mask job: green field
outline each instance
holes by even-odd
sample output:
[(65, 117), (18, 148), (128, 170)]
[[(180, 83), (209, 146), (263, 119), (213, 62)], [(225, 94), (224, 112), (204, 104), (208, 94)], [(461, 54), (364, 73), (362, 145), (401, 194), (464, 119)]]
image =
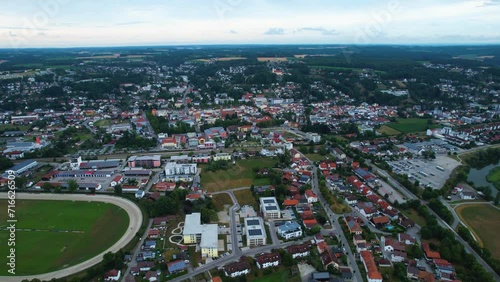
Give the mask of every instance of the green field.
[(99, 120), (95, 122), (94, 121), (94, 126), (98, 127), (102, 127), (109, 126), (112, 124), (111, 120), (107, 119), (102, 119), (100, 120)]
[(25, 131), (29, 130), (31, 126), (29, 125), (20, 125), (4, 124), (0, 124), (0, 131), (7, 131), (5, 130), (12, 131), (12, 130), (14, 131), (18, 130), (21, 131)]
[(327, 157), (331, 159), (333, 157), (329, 156), (323, 156), (319, 154), (305, 154), (306, 157), (313, 162), (319, 161), (326, 160)]
[(224, 206), (227, 205), (232, 206), (233, 204), (233, 203), (229, 195), (225, 193), (223, 194), (212, 195), (212, 202), (214, 205), (217, 211), (221, 211), (224, 210)]
[(386, 125), (382, 125), (377, 131), (382, 134), (384, 134), (384, 133), (390, 136), (393, 135), (397, 135), (401, 133), (397, 130)]
[(389, 127), (403, 133), (409, 133), (420, 132), (424, 131), (428, 128), (435, 128), (439, 126), (435, 125), (428, 125), (428, 120), (426, 119), (414, 118), (409, 118), (407, 119), (398, 119), (396, 123), (394, 123), (388, 124), (388, 128)]
[(500, 210), (497, 208), (490, 205), (482, 205), (473, 204), (469, 205), (462, 205), (457, 207), (456, 211), (460, 218), (468, 225), (469, 229), (473, 232), (475, 237), (479, 237), (478, 243), (492, 253), (492, 257), (496, 259), (500, 259), (500, 241), (497, 237), (500, 229)]
[(270, 275), (259, 278), (251, 281), (256, 282), (290, 282), (301, 281), (301, 279), (299, 276), (289, 277), (290, 270), (288, 269), (287, 269), (275, 272)]
[(241, 190), (235, 191), (233, 192), (239, 205), (242, 206), (247, 205), (254, 206), (254, 208), (257, 204), (257, 202), (255, 198), (252, 194), (252, 193), (249, 189), (247, 190)]
[[(129, 220), (126, 212), (119, 207), (111, 204), (92, 202), (54, 201), (30, 201), (24, 200), (16, 202), (16, 275), (29, 275), (45, 273), (61, 269), (84, 261), (100, 253), (114, 244), (125, 232), (128, 227)], [(7, 215), (4, 211), (0, 216), (1, 227), (0, 236), (0, 263), (5, 266), (7, 262), (8, 249), (7, 240), (9, 233), (4, 229), (7, 225)], [(3, 199), (0, 203), (0, 209), (7, 211), (7, 202)], [(0, 275), (8, 275), (7, 268), (3, 266)]]
[(488, 182), (492, 183), (498, 189), (500, 189), (500, 167), (496, 167), (490, 171), (486, 178)]
[(252, 169), (255, 167), (260, 168), (272, 168), (277, 162), (277, 160), (272, 158), (258, 158), (255, 159), (238, 160), (235, 165), (226, 170), (221, 170), (214, 172), (210, 171), (210, 172), (203, 171), (204, 166), (201, 166), (201, 186), (211, 192), (222, 191), (234, 188), (251, 186), (253, 183), (255, 186), (268, 185), (270, 180), (267, 178), (256, 178)]

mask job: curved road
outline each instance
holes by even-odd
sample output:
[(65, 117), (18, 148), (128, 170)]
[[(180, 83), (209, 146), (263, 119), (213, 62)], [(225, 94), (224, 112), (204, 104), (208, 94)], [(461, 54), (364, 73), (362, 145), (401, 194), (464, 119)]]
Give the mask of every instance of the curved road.
[[(98, 202), (111, 203), (124, 209), (129, 216), (129, 225), (125, 234), (112, 246), (98, 255), (86, 261), (70, 267), (52, 272), (43, 274), (26, 276), (0, 276), (0, 281), (5, 282), (14, 282), (21, 281), (25, 279), (30, 280), (37, 278), (41, 280), (50, 280), (54, 278), (59, 279), (77, 273), (97, 264), (102, 261), (103, 255), (109, 252), (116, 252), (128, 244), (133, 239), (135, 235), (140, 229), (143, 219), (142, 213), (139, 207), (131, 201), (123, 198), (104, 195), (94, 195), (96, 196), (77, 194), (34, 194), (16, 193), (16, 200), (65, 200)], [(0, 193), (0, 199), (7, 199), (7, 193)]]

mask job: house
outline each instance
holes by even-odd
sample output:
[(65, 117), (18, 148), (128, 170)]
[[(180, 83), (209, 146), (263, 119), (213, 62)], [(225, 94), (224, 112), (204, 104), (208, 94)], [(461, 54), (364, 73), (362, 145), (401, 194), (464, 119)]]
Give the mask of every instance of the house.
[(306, 257), (310, 255), (310, 246), (306, 243), (298, 245), (293, 245), (285, 248), (286, 251), (290, 254), (291, 254), (293, 259), (300, 257)]
[(259, 269), (263, 269), (274, 266), (277, 266), (281, 264), (281, 257), (279, 253), (266, 253), (268, 254), (263, 254), (259, 256), (256, 256), (255, 259), (257, 265)]
[(410, 228), (415, 226), (415, 222), (413, 220), (409, 219), (404, 219), (400, 218), (399, 220), (400, 220), (399, 226), (400, 225), (406, 229)]
[(352, 195), (348, 195), (350, 196), (346, 196), (345, 199), (346, 203), (349, 205), (355, 205), (357, 204), (357, 200), (356, 196)]
[(168, 221), (167, 217), (158, 217), (154, 218), (153, 222), (153, 226), (166, 226), (168, 222)]
[(149, 271), (145, 274), (144, 279), (151, 282), (159, 281), (158, 280), (158, 273), (155, 271)]
[(328, 247), (327, 250), (324, 252), (320, 254), (320, 260), (321, 260), (324, 267), (326, 269), (331, 265), (335, 268), (337, 268), (338, 270), (339, 266), (338, 260), (336, 257)]
[(379, 228), (384, 226), (390, 223), (390, 219), (386, 216), (377, 216), (372, 218), (371, 221), (375, 226)]
[(399, 233), (398, 236), (398, 241), (404, 244), (409, 245), (413, 245), (417, 243), (416, 238), (406, 233)]
[(303, 222), (304, 226), (308, 229), (310, 229), (315, 226), (319, 224), (318, 223), (316, 219), (310, 219), (306, 220), (303, 220)]
[(422, 250), (424, 251), (424, 255), (425, 257), (428, 261), (432, 261), (434, 259), (440, 259), (440, 253), (435, 251), (431, 250), (429, 244), (425, 242), (423, 242), (422, 245)]
[(315, 272), (313, 273), (312, 274), (312, 280), (315, 281), (330, 281), (330, 273), (328, 272)]
[(278, 225), (277, 231), (278, 235), (283, 238), (287, 240), (300, 237), (302, 236), (302, 231), (301, 227), (297, 222), (293, 221), (287, 221), (286, 223), (279, 226)]
[(368, 282), (381, 282), (383, 281), (382, 276), (378, 270), (376, 265), (374, 259), (373, 255), (371, 251), (363, 251), (359, 254), (361, 255), (361, 260), (363, 264), (367, 274), (367, 278)]
[(150, 261), (140, 261), (142, 262), (138, 262), (137, 267), (138, 267), (140, 272), (145, 272), (151, 270), (151, 268), (155, 267), (155, 266), (154, 262)]
[(173, 274), (176, 273), (183, 271), (186, 269), (186, 264), (184, 260), (177, 260), (175, 261), (174, 261), (167, 263), (167, 266), (169, 273)]
[(311, 204), (312, 203), (314, 203), (318, 201), (318, 196), (311, 190), (306, 190), (305, 192), (305, 196), (307, 200), (307, 202)]
[(121, 275), (121, 271), (119, 270), (114, 269), (105, 273), (104, 278), (105, 281), (119, 281)]
[(160, 236), (160, 230), (156, 229), (152, 229), (150, 230), (149, 230), (148, 234), (148, 238), (156, 239), (157, 238)]
[(251, 267), (246, 257), (242, 257), (238, 262), (231, 263), (223, 267), (226, 276), (234, 278), (243, 275), (250, 273), (251, 269)]
[(460, 198), (464, 200), (474, 200), (476, 198), (476, 194), (474, 192), (468, 191), (461, 191), (459, 194)]
[(148, 240), (144, 242), (144, 248), (147, 249), (155, 249), (156, 247), (156, 240)]
[(287, 199), (286, 201), (285, 199), (283, 205), (286, 207), (296, 207), (299, 203), (299, 201), (295, 199)]
[(351, 234), (362, 234), (362, 230), (358, 223), (356, 221), (352, 220), (346, 222), (349, 230)]

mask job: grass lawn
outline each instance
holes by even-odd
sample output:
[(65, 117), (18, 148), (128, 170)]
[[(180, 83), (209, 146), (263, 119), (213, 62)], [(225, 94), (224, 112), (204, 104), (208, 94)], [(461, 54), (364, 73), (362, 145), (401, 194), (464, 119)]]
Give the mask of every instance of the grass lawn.
[(264, 169), (273, 167), (277, 162), (277, 160), (273, 158), (258, 158), (254, 159), (238, 160), (236, 164), (227, 170), (222, 170), (215, 172), (207, 172), (203, 171), (203, 166), (200, 167), (202, 168), (201, 175), (201, 186), (211, 192), (222, 191), (234, 188), (251, 186), (253, 183), (255, 186), (268, 185), (270, 180), (267, 178), (256, 178), (252, 169), (256, 167)]
[[(125, 232), (129, 223), (128, 216), (124, 210), (111, 204), (88, 202), (58, 201), (16, 201), (16, 210), (17, 227), (16, 236), (16, 275), (28, 275), (39, 274), (57, 270), (82, 262), (98, 254), (115, 243)], [(4, 266), (7, 262), (8, 247), (6, 241), (9, 235), (7, 231), (1, 230), (0, 235), (0, 252), (5, 255), (1, 256), (0, 261)], [(0, 213), (0, 228), (6, 228), (6, 213)], [(0, 201), (0, 209), (7, 210), (7, 201)], [(0, 271), (0, 275), (8, 275), (6, 267)]]
[(497, 188), (500, 187), (500, 167), (495, 167), (497, 168), (492, 169), (489, 173), (486, 178), (488, 182), (493, 183)]
[(408, 218), (412, 220), (421, 227), (425, 226), (426, 224), (426, 223), (425, 219), (421, 216), (420, 216), (416, 210), (412, 209), (408, 209), (403, 211), (403, 215), (404, 213)]
[(21, 131), (25, 131), (29, 130), (31, 126), (29, 125), (20, 125), (4, 124), (0, 124), (0, 131), (14, 131), (18, 130)]
[(386, 125), (382, 125), (377, 131), (382, 134), (384, 134), (384, 133), (390, 136), (395, 135), (402, 133), (397, 130)]
[(229, 195), (227, 194), (218, 194), (212, 196), (212, 202), (217, 210), (219, 211), (223, 211), (224, 209), (224, 205), (228, 205), (232, 206), (233, 204), (233, 203)]
[(459, 206), (455, 209), (461, 220), (465, 222), (474, 234), (477, 239), (479, 237), (478, 243), (491, 251), (493, 258), (500, 259), (500, 241), (497, 237), (500, 229), (500, 210), (489, 205), (480, 205), (472, 204), (470, 205), (463, 205)]
[(298, 275), (293, 277), (289, 277), (290, 272), (289, 268), (284, 270), (275, 272), (267, 276), (261, 277), (251, 281), (258, 282), (290, 282), (301, 281), (301, 279)]
[(327, 156), (323, 156), (319, 154), (305, 154), (305, 156), (309, 159), (314, 162), (319, 161), (326, 160), (327, 157), (330, 159), (331, 159), (331, 156)]
[(99, 120), (95, 122), (94, 121), (94, 126), (99, 127), (110, 126), (112, 124), (111, 120), (107, 119), (103, 119)]
[(248, 205), (256, 207), (257, 203), (255, 199), (250, 190), (250, 189), (246, 190), (242, 190), (234, 191), (234, 194), (240, 206)]
[(440, 127), (437, 125), (428, 125), (428, 119), (413, 118), (403, 119), (399, 118), (401, 119), (397, 119), (397, 123), (390, 124), (387, 126), (403, 133), (407, 133), (420, 132), (425, 131), (427, 127), (432, 128)]

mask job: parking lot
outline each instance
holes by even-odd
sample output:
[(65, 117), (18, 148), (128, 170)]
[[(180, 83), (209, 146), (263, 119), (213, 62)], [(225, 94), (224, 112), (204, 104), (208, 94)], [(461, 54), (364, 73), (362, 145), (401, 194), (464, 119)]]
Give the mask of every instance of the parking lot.
[(433, 189), (440, 189), (448, 178), (451, 173), (459, 164), (457, 161), (446, 156), (437, 155), (435, 160), (415, 159), (402, 160), (389, 162), (390, 165), (395, 173), (408, 175), (409, 179), (413, 181), (419, 181), (421, 187), (429, 187)]

